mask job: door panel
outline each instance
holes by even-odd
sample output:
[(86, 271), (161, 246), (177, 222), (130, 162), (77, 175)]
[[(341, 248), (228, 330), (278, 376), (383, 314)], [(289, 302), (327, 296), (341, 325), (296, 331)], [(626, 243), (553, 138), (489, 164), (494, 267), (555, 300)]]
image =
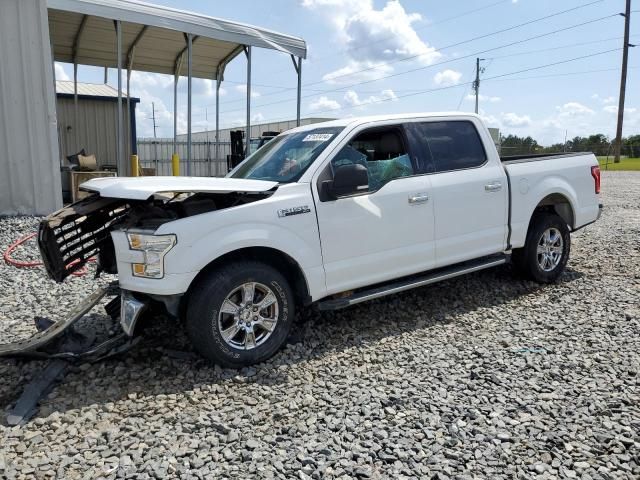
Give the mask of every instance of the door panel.
[(429, 176), (413, 176), (390, 181), (379, 190), (370, 194), (351, 197), (325, 202), (317, 202), (316, 209), (319, 223), (328, 294), (368, 285), (433, 268), (435, 258), (433, 206)]
[(320, 178), (332, 179), (337, 170), (349, 164), (356, 164), (366, 167), (368, 182), (368, 193), (331, 200), (324, 198), (316, 203), (327, 286), (329, 294), (369, 285), (432, 268), (435, 259), (433, 203), (430, 197), (430, 182), (428, 176), (415, 176), (417, 165), (402, 125), (390, 124), (363, 128), (354, 132), (341, 148), (330, 160)]
[(461, 120), (449, 120), (439, 119), (407, 125), (409, 136), (419, 152), (421, 165), (430, 175), (435, 217), (436, 266), (443, 266), (503, 251), (506, 237), (508, 190), (506, 175), (495, 150), (486, 151), (483, 145), (492, 141), (479, 119)]
[(431, 175), (432, 189), (435, 213), (436, 249), (436, 265), (442, 266), (499, 252), (504, 249), (507, 217), (508, 187), (502, 166), (494, 166), (491, 161), (480, 168), (439, 173)]

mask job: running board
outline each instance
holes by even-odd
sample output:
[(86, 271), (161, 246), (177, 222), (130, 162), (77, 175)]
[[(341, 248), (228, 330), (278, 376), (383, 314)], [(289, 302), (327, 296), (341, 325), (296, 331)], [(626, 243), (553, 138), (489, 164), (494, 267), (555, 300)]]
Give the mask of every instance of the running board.
[(504, 254), (496, 256), (486, 257), (435, 270), (422, 275), (415, 275), (406, 279), (359, 291), (349, 297), (339, 298), (332, 298), (318, 302), (318, 308), (324, 311), (342, 309), (359, 303), (435, 283), (459, 276), (504, 264), (508, 261), (509, 256)]

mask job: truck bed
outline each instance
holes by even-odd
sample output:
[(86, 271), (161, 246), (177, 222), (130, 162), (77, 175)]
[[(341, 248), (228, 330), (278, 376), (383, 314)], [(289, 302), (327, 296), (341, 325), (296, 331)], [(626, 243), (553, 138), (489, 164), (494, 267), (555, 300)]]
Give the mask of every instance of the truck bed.
[(518, 155), (500, 156), (501, 162), (506, 164), (521, 163), (546, 160), (552, 159), (556, 157), (567, 157), (587, 155), (591, 154), (591, 152), (560, 152), (558, 153), (528, 154)]
[[(599, 214), (599, 202), (594, 190), (594, 180), (590, 169), (598, 165), (597, 158), (591, 153), (570, 152), (570, 153), (510, 156), (501, 158), (510, 185), (509, 220), (510, 230), (508, 243), (516, 249), (524, 245), (528, 228), (532, 213), (541, 200), (551, 195), (557, 211), (563, 212), (572, 231), (596, 220)], [(558, 197), (563, 198), (560, 203)]]

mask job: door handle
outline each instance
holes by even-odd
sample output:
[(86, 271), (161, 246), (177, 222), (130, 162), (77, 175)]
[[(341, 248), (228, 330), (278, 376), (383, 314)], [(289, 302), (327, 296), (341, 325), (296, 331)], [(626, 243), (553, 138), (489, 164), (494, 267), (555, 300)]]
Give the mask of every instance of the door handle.
[(493, 192), (500, 191), (502, 188), (502, 183), (500, 182), (491, 182), (493, 183), (486, 184), (484, 188), (485, 188), (485, 191), (489, 192)]
[(408, 203), (412, 205), (415, 204), (423, 203), (428, 202), (429, 198), (428, 194), (424, 193), (417, 193), (419, 194), (412, 195), (408, 197)]

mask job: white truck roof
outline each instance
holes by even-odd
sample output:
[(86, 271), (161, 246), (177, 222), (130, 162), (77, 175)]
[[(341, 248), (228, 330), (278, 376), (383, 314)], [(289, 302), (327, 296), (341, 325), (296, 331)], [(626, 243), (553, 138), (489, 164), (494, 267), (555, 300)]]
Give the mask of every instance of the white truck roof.
[(405, 120), (421, 118), (438, 117), (449, 117), (459, 119), (481, 118), (476, 113), (460, 112), (422, 112), (420, 113), (410, 113), (396, 114), (349, 117), (297, 127), (286, 132), (288, 133), (301, 132), (315, 129), (319, 127), (337, 127), (358, 126), (366, 123), (390, 120)]

